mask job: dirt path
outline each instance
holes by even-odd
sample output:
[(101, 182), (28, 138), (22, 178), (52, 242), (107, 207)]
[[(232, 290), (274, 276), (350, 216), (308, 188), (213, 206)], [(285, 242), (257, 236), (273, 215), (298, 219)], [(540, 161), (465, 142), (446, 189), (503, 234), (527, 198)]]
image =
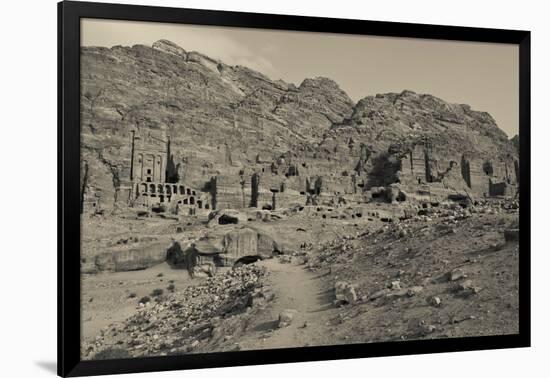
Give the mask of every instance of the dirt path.
[[(332, 290), (323, 289), (322, 280), (323, 274), (315, 274), (304, 270), (303, 266), (280, 263), (275, 259), (260, 262), (271, 271), (269, 280), (274, 289), (275, 299), (261, 316), (257, 319), (255, 323), (249, 326), (249, 332), (238, 342), (242, 349), (265, 349), (319, 345), (334, 343), (328, 322), (334, 315), (335, 309), (332, 304), (333, 296)], [(278, 314), (285, 309), (293, 309), (297, 311), (291, 324), (283, 328), (278, 328)]]

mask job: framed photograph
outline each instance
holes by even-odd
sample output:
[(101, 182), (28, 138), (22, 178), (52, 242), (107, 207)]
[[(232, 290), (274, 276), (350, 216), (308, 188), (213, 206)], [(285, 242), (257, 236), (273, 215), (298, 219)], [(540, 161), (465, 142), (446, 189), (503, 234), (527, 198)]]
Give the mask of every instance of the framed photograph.
[(58, 3), (59, 209), (58, 375), (75, 376), (520, 347), (530, 346), (530, 32), (523, 31), (79, 2)]

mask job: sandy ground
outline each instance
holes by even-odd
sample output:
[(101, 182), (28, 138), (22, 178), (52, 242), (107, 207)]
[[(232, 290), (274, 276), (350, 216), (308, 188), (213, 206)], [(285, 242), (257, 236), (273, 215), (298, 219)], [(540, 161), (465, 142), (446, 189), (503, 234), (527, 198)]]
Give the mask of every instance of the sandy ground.
[[(518, 333), (518, 241), (504, 243), (503, 230), (517, 227), (517, 213), (480, 214), (458, 221), (438, 217), (429, 222), (419, 221), (400, 223), (406, 230), (406, 236), (398, 236), (392, 225), (382, 226), (381, 222), (363, 222), (358, 225), (332, 221), (320, 222), (306, 218), (291, 218), (279, 222), (265, 223), (253, 222), (262, 230), (287, 236), (283, 242), (289, 251), (300, 251), (300, 245), (305, 242), (313, 244), (307, 252), (311, 261), (318, 261), (313, 271), (297, 264), (299, 259), (284, 264), (277, 258), (257, 262), (268, 269), (267, 284), (273, 288), (275, 298), (247, 324), (245, 333), (230, 340), (243, 350), (402, 340), (422, 338), (441, 338)], [(198, 283), (200, 279), (191, 280), (185, 270), (176, 270), (165, 263), (144, 270), (82, 276), (82, 336), (84, 341), (91, 341), (112, 323), (121, 322), (136, 313), (139, 299), (157, 289), (166, 290), (172, 282), (177, 291)], [(354, 284), (359, 299), (355, 305), (335, 306), (334, 283), (342, 280)], [(287, 309), (297, 310), (292, 322), (288, 327), (278, 328), (278, 314)], [(469, 280), (476, 289), (474, 296), (455, 291), (456, 284)], [(464, 271), (464, 278), (451, 282), (445, 278), (449, 271), (457, 270)], [(419, 294), (398, 294), (401, 290), (392, 288), (396, 283), (406, 292), (408, 288), (421, 287)], [(158, 222), (158, 231), (168, 232), (172, 226), (170, 222)], [(436, 295), (443, 303), (438, 306), (430, 305), (428, 299)], [(370, 299), (380, 290), (388, 292), (377, 299)], [(212, 345), (212, 351), (219, 350), (220, 345)]]
[[(89, 340), (99, 334), (102, 328), (112, 323), (124, 320), (135, 313), (140, 298), (150, 295), (154, 289), (162, 289), (167, 293), (167, 288), (171, 283), (178, 290), (200, 282), (199, 278), (191, 280), (185, 270), (172, 269), (166, 262), (145, 270), (110, 273), (102, 273), (94, 275), (83, 275), (81, 282), (83, 295), (82, 302), (82, 336), (84, 340)], [(135, 294), (134, 298), (130, 298), (130, 294)]]

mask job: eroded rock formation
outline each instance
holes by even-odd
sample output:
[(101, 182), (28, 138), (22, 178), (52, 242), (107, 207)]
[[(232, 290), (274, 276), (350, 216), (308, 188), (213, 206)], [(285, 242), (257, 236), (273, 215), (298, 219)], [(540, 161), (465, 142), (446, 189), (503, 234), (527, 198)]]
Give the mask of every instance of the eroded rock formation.
[[(167, 202), (159, 208), (181, 214), (188, 214), (215, 209), (252, 207), (271, 209), (310, 204), (361, 203), (373, 188), (397, 186), (412, 199), (442, 196), (458, 192), (473, 196), (514, 195), (518, 174), (518, 139), (510, 141), (489, 114), (472, 110), (468, 105), (448, 103), (433, 96), (407, 91), (365, 97), (355, 104), (335, 82), (327, 78), (306, 79), (298, 86), (270, 78), (243, 66), (231, 66), (197, 52), (188, 52), (170, 41), (160, 40), (149, 46), (82, 47), (82, 155), (85, 162), (82, 203), (84, 212), (110, 211), (118, 206), (141, 204), (148, 207)], [(163, 187), (162, 202), (158, 193), (141, 192), (138, 184), (148, 180), (155, 183), (182, 184), (195, 192), (196, 198), (172, 198), (177, 187)], [(156, 138), (164, 143), (157, 148), (150, 163), (159, 168), (158, 175), (143, 173), (136, 179), (136, 167), (143, 169), (144, 163), (137, 160), (149, 155), (142, 145), (146, 138)]]

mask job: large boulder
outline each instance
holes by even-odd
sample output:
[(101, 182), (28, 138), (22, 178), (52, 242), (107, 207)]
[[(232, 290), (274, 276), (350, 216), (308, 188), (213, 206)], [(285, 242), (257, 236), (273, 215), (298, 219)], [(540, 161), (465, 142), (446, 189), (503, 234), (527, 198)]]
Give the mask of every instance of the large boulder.
[(354, 304), (357, 300), (357, 295), (355, 291), (355, 287), (352, 285), (344, 281), (337, 281), (335, 284), (335, 291), (336, 301), (339, 303), (345, 303)]
[(98, 271), (125, 271), (140, 270), (148, 268), (166, 261), (167, 251), (166, 242), (156, 242), (144, 245), (135, 245), (127, 247), (118, 247), (106, 252), (100, 254), (95, 257), (95, 264)]
[(297, 310), (293, 309), (285, 309), (279, 314), (278, 325), (279, 328), (283, 328), (289, 326), (292, 322), (295, 316), (298, 312)]
[(272, 257), (274, 253), (280, 253), (280, 248), (276, 241), (268, 235), (260, 231), (258, 232), (257, 249), (258, 255), (263, 258), (267, 258)]
[(166, 53), (182, 57), (182, 58), (186, 59), (187, 55), (186, 51), (182, 48), (176, 44), (170, 41), (163, 39), (157, 41), (152, 44), (152, 48)]
[(234, 262), (245, 256), (257, 256), (262, 259), (272, 257), (274, 253), (278, 252), (279, 250), (278, 244), (269, 235), (251, 228), (240, 228), (226, 233), (223, 237), (223, 250), (224, 258)]
[(165, 261), (167, 252), (166, 245), (164, 244), (157, 243), (145, 247), (132, 249), (118, 252), (113, 255), (113, 258), (115, 267), (115, 271), (125, 271), (145, 269), (161, 263)]
[(244, 256), (254, 256), (258, 255), (258, 232), (249, 228), (245, 228), (232, 231), (224, 236), (225, 253), (227, 257), (231, 257), (235, 261)]

